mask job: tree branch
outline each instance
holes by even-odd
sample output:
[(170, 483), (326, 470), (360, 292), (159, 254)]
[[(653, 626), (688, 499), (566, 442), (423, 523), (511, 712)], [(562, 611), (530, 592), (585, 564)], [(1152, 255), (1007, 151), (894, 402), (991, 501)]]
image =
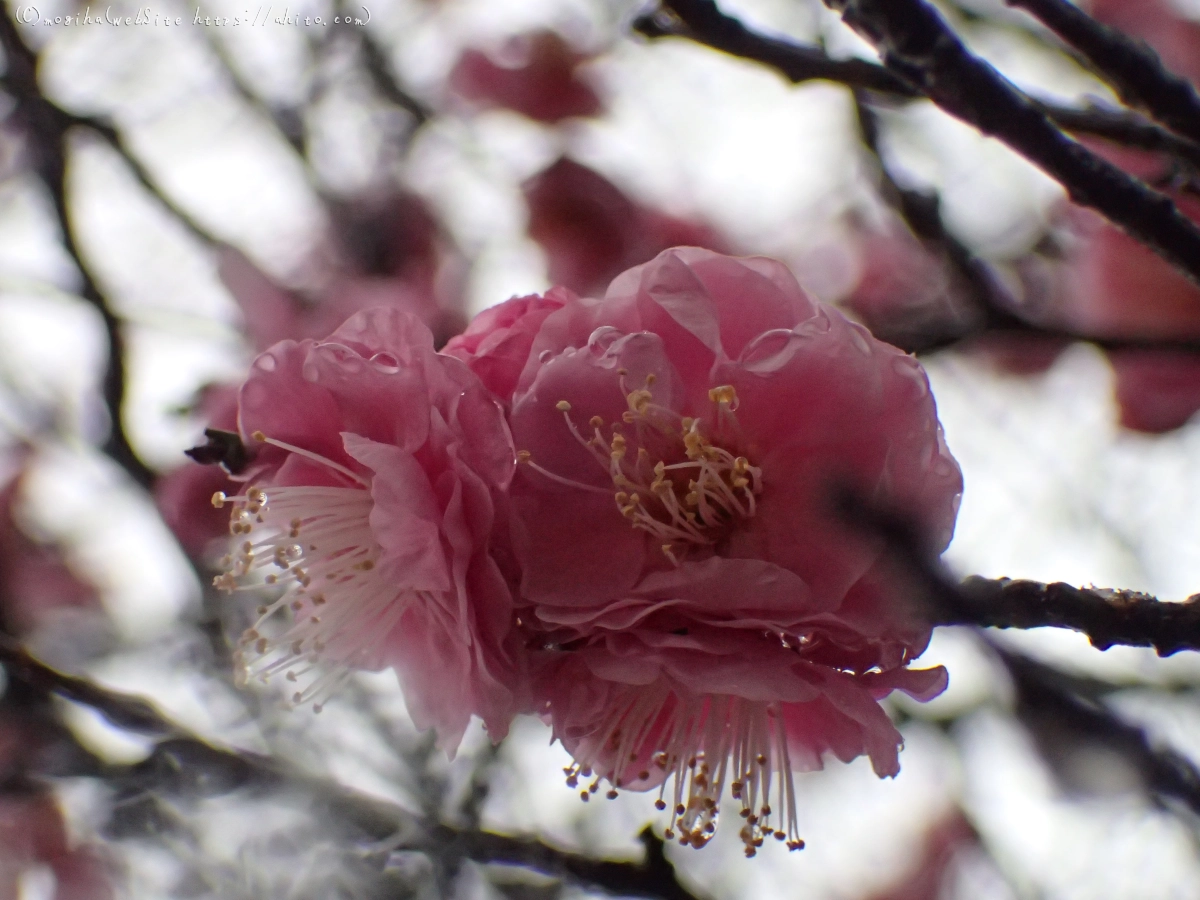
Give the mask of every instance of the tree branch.
[(1157, 794), (1179, 800), (1195, 813), (1200, 814), (1200, 772), (1191, 761), (1173, 749), (1156, 746), (1144, 730), (1123, 720), (1099, 701), (1084, 699), (1063, 684), (1062, 673), (1021, 655), (1000, 648), (993, 644), (992, 649), (1005, 665), (1013, 679), (1017, 694), (1018, 714), (1029, 723), (1049, 717), (1057, 725), (1065, 726), (1083, 737), (1117, 751), (1134, 765), (1142, 775), (1146, 788)]
[(969, 53), (941, 17), (925, 0), (825, 0), (851, 27), (877, 47), (887, 67), (918, 88), (939, 107), (987, 135), (1002, 140), (1063, 185), (1073, 201), (1096, 210), (1200, 284), (1200, 230), (1168, 199), (1066, 136), (1045, 115), (987, 63)]
[(23, 128), (29, 143), (32, 165), (49, 192), (60, 228), (65, 248), (76, 264), (81, 278), (80, 296), (100, 313), (105, 331), (108, 357), (101, 390), (110, 419), (110, 432), (102, 449), (144, 488), (152, 485), (155, 475), (139, 458), (129, 442), (123, 426), (122, 409), (126, 390), (125, 345), (120, 322), (93, 279), (79, 249), (66, 196), (66, 141), (74, 120), (42, 95), (36, 76), (37, 57), (23, 42), (7, 12), (0, 12), (0, 44), (3, 48), (6, 66), (3, 81), (15, 100), (14, 116)]
[(673, 867), (664, 855), (662, 842), (647, 829), (639, 836), (647, 852), (642, 862), (613, 862), (559, 849), (535, 839), (496, 834), (474, 828), (458, 828), (421, 817), (395, 805), (305, 773), (273, 757), (217, 746), (171, 721), (146, 700), (107, 689), (84, 679), (59, 672), (29, 654), (11, 639), (0, 635), (0, 661), (9, 677), (43, 693), (58, 695), (93, 708), (116, 727), (160, 738), (148, 758), (133, 766), (112, 768), (106, 777), (140, 787), (186, 796), (213, 796), (246, 787), (278, 787), (300, 792), (316, 803), (320, 812), (351, 826), (363, 839), (388, 842), (397, 849), (410, 849), (449, 859), (467, 858), (480, 863), (518, 865), (618, 895), (676, 900), (701, 900), (678, 882)]
[[(857, 60), (834, 61), (818, 50), (755, 34), (735, 19), (722, 14), (712, 0), (666, 0), (660, 13), (641, 17), (633, 26), (648, 37), (680, 36), (775, 68), (795, 83), (822, 78), (907, 99), (925, 95), (950, 114), (1009, 145), (1059, 181), (1077, 203), (1094, 208), (1195, 280), (1200, 281), (1200, 231), (1166, 198), (1065, 136), (1052, 122), (1061, 116), (1064, 126), (1149, 150), (1169, 150), (1194, 164), (1200, 161), (1200, 148), (1138, 118), (1119, 113), (1061, 108), (1029, 99), (984, 62), (970, 55), (933, 9), (920, 0), (827, 0), (850, 24), (878, 45), (892, 79), (883, 77), (874, 65)], [(896, 89), (897, 79), (908, 87)]]
[(1160, 656), (1167, 656), (1183, 650), (1200, 650), (1200, 593), (1181, 603), (1166, 602), (1136, 591), (1076, 587), (1060, 582), (1045, 584), (1028, 580), (988, 579), (973, 575), (960, 585), (954, 606), (939, 617), (938, 624), (972, 624), (986, 627), (1017, 628), (1055, 627), (1072, 629), (1086, 634), (1093, 645), (1102, 650), (1114, 645), (1153, 647)]
[(1200, 100), (1189, 82), (1167, 70), (1155, 52), (1146, 44), (1098, 22), (1076, 6), (1064, 0), (1004, 0), (1008, 5), (1023, 9), (1037, 18), (1064, 41), (1082, 54), (1101, 76), (1111, 84), (1127, 104), (1145, 109), (1155, 118), (1176, 132), (1194, 141), (1200, 141)]
[[(859, 59), (832, 59), (822, 49), (753, 32), (737, 19), (721, 12), (713, 0), (664, 0), (661, 8), (634, 21), (633, 28), (648, 38), (678, 37), (772, 68), (796, 85), (811, 80), (826, 80), (904, 101), (920, 98), (924, 95), (882, 66)], [(1071, 133), (1093, 135), (1128, 147), (1169, 154), (1200, 168), (1200, 144), (1180, 137), (1131, 111), (1091, 106), (1080, 108), (1027, 98), (1057, 125)]]

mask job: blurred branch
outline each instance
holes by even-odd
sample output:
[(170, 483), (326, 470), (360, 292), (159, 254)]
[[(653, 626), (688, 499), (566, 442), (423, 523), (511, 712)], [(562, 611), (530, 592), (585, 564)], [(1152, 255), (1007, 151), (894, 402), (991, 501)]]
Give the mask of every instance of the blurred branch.
[(217, 240), (186, 211), (164, 192), (133, 152), (119, 131), (109, 123), (97, 118), (62, 112), (72, 124), (89, 130), (98, 136), (121, 157), (136, 179), (147, 192), (196, 239), (206, 245), (212, 245)]
[(894, 178), (879, 147), (879, 125), (876, 111), (865, 101), (862, 90), (853, 93), (861, 138), (876, 161), (882, 182), (881, 191), (884, 200), (897, 212), (914, 235), (936, 250), (959, 276), (981, 314), (979, 322), (948, 323), (946, 328), (937, 333), (921, 334), (918, 345), (903, 347), (912, 352), (923, 352), (953, 343), (980, 330), (1001, 328), (1024, 329), (1026, 324), (1009, 310), (1014, 304), (991, 268), (945, 228), (938, 195), (904, 187)]
[(1156, 746), (1144, 730), (1123, 720), (1100, 702), (1083, 698), (1070, 689), (1061, 672), (1026, 657), (993, 645), (992, 649), (1005, 665), (1012, 677), (1017, 696), (1018, 714), (1027, 721), (1032, 717), (1050, 717), (1055, 723), (1119, 753), (1133, 764), (1141, 774), (1148, 789), (1157, 794), (1179, 800), (1195, 813), (1200, 814), (1200, 772), (1192, 762), (1175, 750)]
[(0, 15), (0, 44), (3, 48), (6, 66), (2, 81), (16, 102), (13, 115), (23, 128), (29, 147), (33, 168), (48, 190), (62, 234), (64, 247), (75, 262), (81, 277), (80, 296), (100, 313), (105, 330), (108, 356), (102, 392), (111, 422), (109, 435), (102, 449), (143, 487), (149, 487), (154, 481), (154, 474), (138, 457), (129, 442), (123, 426), (122, 413), (127, 381), (125, 347), (120, 322), (92, 277), (79, 249), (66, 194), (66, 139), (75, 121), (44, 96), (37, 81), (37, 56), (22, 41), (11, 18), (6, 12)]
[(619, 895), (674, 900), (699, 900), (680, 884), (660, 842), (647, 828), (639, 837), (647, 851), (641, 863), (606, 861), (558, 849), (536, 839), (507, 836), (472, 828), (458, 828), (418, 816), (398, 806), (351, 790), (327, 779), (306, 774), (270, 756), (216, 746), (171, 721), (147, 701), (101, 687), (85, 679), (59, 672), (29, 654), (11, 639), (0, 637), (0, 661), (10, 678), (46, 694), (56, 694), (93, 708), (116, 727), (160, 738), (147, 758), (132, 766), (109, 768), (104, 777), (142, 791), (160, 791), (170, 795), (211, 796), (245, 788), (277, 788), (301, 793), (317, 806), (314, 812), (351, 826), (361, 839), (387, 843), (392, 849), (411, 849), (449, 860), (469, 859), (479, 863), (517, 865)]
[(1165, 69), (1156, 53), (1147, 45), (1098, 22), (1067, 0), (1004, 0), (1007, 4), (1024, 10), (1037, 18), (1064, 41), (1082, 54), (1100, 75), (1112, 85), (1127, 104), (1145, 109), (1155, 118), (1176, 132), (1194, 141), (1200, 141), (1200, 99), (1187, 81)]

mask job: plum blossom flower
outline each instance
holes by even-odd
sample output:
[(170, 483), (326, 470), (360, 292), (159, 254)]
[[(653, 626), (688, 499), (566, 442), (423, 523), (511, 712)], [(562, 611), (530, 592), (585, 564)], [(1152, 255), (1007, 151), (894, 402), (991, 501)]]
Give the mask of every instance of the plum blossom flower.
[(846, 761), (866, 753), (880, 776), (897, 773), (900, 736), (877, 701), (897, 689), (926, 700), (945, 688), (945, 669), (908, 669), (927, 644), (931, 629), (896, 592), (882, 545), (833, 514), (829, 494), (839, 487), (916, 516), (938, 551), (950, 540), (962, 485), (960, 470), (946, 447), (925, 374), (915, 360), (808, 297), (783, 265), (765, 258), (733, 258), (697, 248), (672, 249), (616, 278), (601, 301), (560, 292), (541, 301), (515, 299), (475, 325), (451, 346), (506, 403), (520, 466), (512, 486), (514, 552), (521, 568), (518, 613), (531, 657), (535, 706), (575, 758), (566, 778), (587, 799), (607, 780), (611, 789), (659, 790), (658, 807), (672, 810), (667, 836), (701, 847), (714, 832), (725, 789), (739, 803), (748, 856), (769, 837), (799, 848), (792, 771), (821, 768), (826, 752)]
[(399, 675), (414, 722), (436, 728), (441, 746), (454, 751), (472, 714), (481, 716), (495, 740), (505, 733), (517, 700), (509, 636), (513, 604), (507, 580), (490, 551), (492, 527), (515, 465), (512, 443), (499, 406), (461, 361), (434, 352), (432, 334), (413, 316), (390, 308), (356, 314), (324, 340), (283, 341), (258, 356), (239, 396), (239, 425), (245, 438), (259, 448), (246, 473), (244, 490), (236, 496), (214, 495), (214, 505), (233, 507), (230, 529), (238, 544), (215, 583), (226, 590), (269, 584), (281, 593), (259, 609), (259, 620), (243, 637), (240, 651), (247, 676), (282, 674), (299, 685), (292, 701), (320, 705), (350, 669), (392, 666)]

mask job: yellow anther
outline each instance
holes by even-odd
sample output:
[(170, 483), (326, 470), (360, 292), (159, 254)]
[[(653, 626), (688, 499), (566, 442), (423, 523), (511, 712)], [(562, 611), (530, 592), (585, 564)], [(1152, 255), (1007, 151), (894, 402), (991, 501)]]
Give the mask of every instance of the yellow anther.
[(556, 409), (562, 412), (566, 412), (570, 411), (572, 407), (570, 403), (564, 400), (561, 400), (556, 403)]
[(531, 452), (527, 450), (519, 450), (516, 454), (516, 459), (517, 463), (528, 463), (532, 457)]
[(251, 437), (258, 442), (266, 442), (267, 438), (264, 432), (257, 430), (252, 433)]
[(227, 500), (227, 497), (225, 493), (221, 491), (217, 491), (212, 495), (211, 502), (214, 508), (222, 508)]
[(630, 411), (639, 415), (644, 415), (652, 399), (652, 393), (644, 388), (630, 392), (627, 396), (627, 401)]
[(603, 427), (604, 423), (603, 419), (598, 415), (592, 417), (589, 421), (590, 425), (595, 428), (599, 428)]
[(737, 404), (737, 395), (734, 386), (730, 385), (720, 385), (709, 390), (709, 397), (710, 401), (720, 404), (728, 404), (731, 409)]

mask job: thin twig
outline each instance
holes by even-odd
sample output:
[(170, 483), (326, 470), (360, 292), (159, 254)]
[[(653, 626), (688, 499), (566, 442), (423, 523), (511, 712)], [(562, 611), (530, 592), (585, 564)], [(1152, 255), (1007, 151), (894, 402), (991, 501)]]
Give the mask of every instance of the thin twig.
[(79, 248), (66, 195), (66, 141), (74, 121), (44, 96), (37, 82), (36, 68), (37, 56), (22, 41), (12, 20), (6, 12), (0, 12), (0, 44), (3, 48), (6, 66), (3, 81), (15, 101), (14, 117), (22, 126), (29, 143), (32, 165), (47, 189), (60, 227), (65, 248), (76, 264), (81, 278), (80, 296), (100, 313), (105, 331), (108, 355), (102, 392), (110, 420), (110, 431), (102, 449), (138, 483), (145, 487), (152, 485), (155, 475), (139, 458), (129, 442), (123, 426), (122, 411), (127, 381), (125, 345), (120, 322), (92, 277)]
[(1154, 51), (1146, 44), (1098, 22), (1073, 4), (1064, 0), (1004, 0), (1008, 5), (1023, 9), (1037, 18), (1064, 41), (1081, 53), (1100, 75), (1112, 85), (1127, 104), (1145, 109), (1155, 118), (1176, 132), (1194, 141), (1200, 141), (1200, 99), (1188, 81), (1168, 71)]

